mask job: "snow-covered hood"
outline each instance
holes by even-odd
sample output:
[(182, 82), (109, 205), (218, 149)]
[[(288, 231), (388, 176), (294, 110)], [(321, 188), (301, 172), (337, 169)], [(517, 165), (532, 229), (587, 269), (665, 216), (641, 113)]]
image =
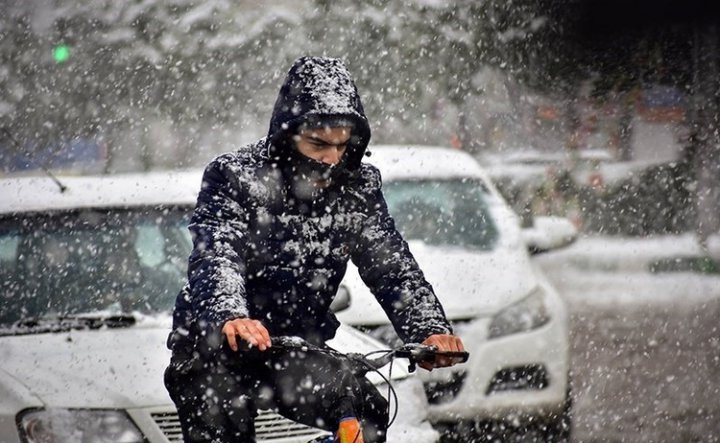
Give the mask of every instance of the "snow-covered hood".
[[(118, 408), (143, 407), (172, 404), (163, 384), (163, 372), (171, 356), (164, 344), (169, 330), (161, 328), (150, 329), (134, 327), (125, 329), (112, 329), (96, 331), (73, 331), (69, 332), (0, 337), (0, 369), (22, 384), (33, 396), (47, 407)], [(2, 376), (0, 383), (11, 382)]]
[[(170, 354), (165, 345), (170, 326), (159, 323), (152, 326), (138, 326), (127, 328), (0, 337), (0, 392), (5, 397), (0, 402), (25, 407), (36, 406), (74, 408), (141, 408), (172, 404), (163, 383), (163, 373), (170, 359)], [(340, 351), (367, 353), (385, 347), (371, 337), (342, 325), (336, 336), (329, 344)], [(403, 378), (409, 375), (402, 368), (394, 367), (393, 379)], [(371, 381), (380, 382), (379, 377), (371, 374)]]
[[(432, 285), (442, 305), (449, 320), (457, 320), (488, 316), (524, 297), (537, 286), (538, 281), (527, 254), (520, 249), (500, 248), (490, 251), (475, 251), (458, 247), (447, 247), (431, 246), (424, 243), (410, 241), (410, 248), (426, 278)], [(339, 313), (338, 317), (346, 323), (355, 325), (388, 323), (388, 319), (370, 292), (357, 275), (357, 269), (351, 267), (343, 283), (350, 292), (351, 304), (349, 308)]]
[(469, 318), (492, 314), (524, 297), (538, 284), (526, 254), (507, 249), (499, 249), (486, 253), (468, 250), (463, 248), (446, 248), (430, 246), (421, 243), (411, 244), (411, 249), (428, 280), (433, 286), (450, 319)]
[(284, 158), (288, 149), (295, 149), (290, 137), (295, 134), (299, 125), (303, 123), (315, 124), (329, 121), (328, 118), (351, 122), (353, 129), (345, 160), (347, 168), (354, 171), (358, 169), (370, 139), (371, 131), (353, 78), (342, 60), (324, 57), (300, 57), (291, 67), (279, 92), (273, 111), (268, 132), (269, 150), (273, 157)]

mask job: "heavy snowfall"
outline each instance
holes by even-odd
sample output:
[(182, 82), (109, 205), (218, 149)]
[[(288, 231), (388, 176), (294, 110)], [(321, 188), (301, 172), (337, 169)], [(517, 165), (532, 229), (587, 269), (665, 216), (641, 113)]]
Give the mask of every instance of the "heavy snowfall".
[[(267, 324), (288, 311), (305, 313), (305, 322), (277, 327), (314, 341), (314, 327), (329, 333), (332, 352), (376, 354), (451, 328), (469, 353), (467, 362), (427, 372), (401, 359), (367, 375), (367, 385), (389, 400), (389, 442), (720, 442), (720, 127), (720, 11), (702, 0), (656, 2), (516, 0), (367, 0), (202, 0), (0, 0), (0, 442), (73, 441), (182, 442), (182, 418), (165, 384), (174, 344), (230, 312), (244, 318), (261, 311)], [(334, 66), (326, 72), (309, 62), (308, 78), (320, 77), (313, 113), (343, 117), (337, 125), (350, 128), (348, 155), (330, 170), (337, 173), (352, 160), (363, 185), (333, 188), (332, 178), (305, 183), (307, 196), (286, 183), (283, 166), (262, 164), (281, 141), (298, 142), (302, 127), (274, 116), (302, 112), (283, 102), (298, 91), (281, 89), (291, 66), (309, 55)], [(329, 418), (335, 413), (317, 394), (333, 384), (317, 366), (282, 394), (297, 414), (288, 414), (266, 386), (257, 389), (256, 441), (282, 443), (331, 442), (335, 430), (319, 416), (304, 424), (290, 419), (310, 410), (296, 405), (320, 404)], [(194, 415), (221, 416), (220, 407), (244, 407), (245, 397), (229, 392), (226, 402), (215, 390), (202, 388)], [(212, 315), (177, 329), (178, 312), (191, 317), (210, 299)], [(271, 202), (276, 185), (297, 198), (277, 213)], [(197, 370), (198, 346), (178, 370), (184, 374)], [(208, 179), (227, 176), (247, 198)], [(211, 296), (199, 302), (192, 299), (192, 278)], [(292, 358), (309, 353), (302, 341)], [(298, 133), (281, 140), (276, 135), (293, 129)], [(362, 245), (346, 240), (359, 231)], [(312, 186), (327, 181), (327, 192)]]

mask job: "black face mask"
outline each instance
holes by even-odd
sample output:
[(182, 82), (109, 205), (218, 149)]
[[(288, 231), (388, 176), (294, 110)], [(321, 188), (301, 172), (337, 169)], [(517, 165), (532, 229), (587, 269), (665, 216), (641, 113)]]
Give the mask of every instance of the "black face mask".
[(347, 162), (347, 153), (341, 158), (340, 162), (335, 165), (331, 165), (308, 157), (302, 154), (295, 149), (291, 149), (290, 164), (293, 170), (292, 175), (297, 180), (303, 180), (312, 183), (325, 180), (326, 181), (336, 182), (340, 181), (348, 175)]

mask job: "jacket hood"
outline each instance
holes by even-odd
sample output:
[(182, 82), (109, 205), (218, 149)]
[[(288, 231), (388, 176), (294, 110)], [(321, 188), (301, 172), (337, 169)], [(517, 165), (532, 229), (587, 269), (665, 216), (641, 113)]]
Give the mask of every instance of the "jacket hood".
[(341, 125), (337, 122), (350, 122), (353, 128), (351, 138), (346, 154), (347, 160), (346, 167), (350, 170), (357, 170), (368, 145), (371, 133), (358, 92), (351, 75), (343, 62), (339, 59), (320, 57), (302, 57), (295, 62), (289, 71), (281, 88), (272, 114), (268, 136), (270, 142), (269, 152), (272, 157), (288, 158), (289, 150), (294, 149), (291, 137), (295, 135), (300, 125), (305, 124), (316, 127), (325, 124), (329, 126)]

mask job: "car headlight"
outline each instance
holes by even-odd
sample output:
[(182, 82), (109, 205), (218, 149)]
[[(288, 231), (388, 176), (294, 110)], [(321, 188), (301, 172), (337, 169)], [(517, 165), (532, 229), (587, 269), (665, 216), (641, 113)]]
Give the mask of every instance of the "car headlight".
[(516, 333), (525, 332), (535, 329), (547, 323), (551, 317), (545, 302), (545, 293), (539, 286), (527, 297), (513, 304), (494, 315), (489, 326), (488, 338), (496, 338)]
[(19, 421), (24, 440), (29, 443), (67, 443), (71, 442), (94, 443), (141, 443), (145, 441), (144, 437), (125, 412), (114, 410), (81, 410), (59, 409), (49, 409), (45, 410), (28, 410), (20, 414)]

